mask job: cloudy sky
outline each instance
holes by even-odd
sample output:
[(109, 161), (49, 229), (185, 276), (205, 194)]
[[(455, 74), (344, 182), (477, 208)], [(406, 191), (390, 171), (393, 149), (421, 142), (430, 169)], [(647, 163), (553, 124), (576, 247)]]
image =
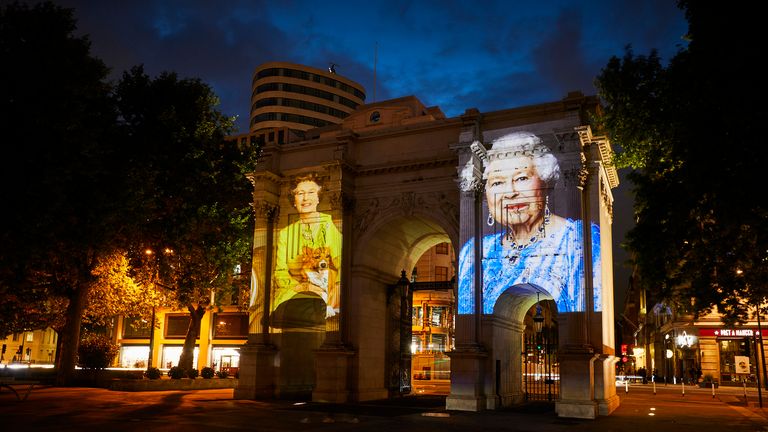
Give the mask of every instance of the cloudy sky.
[[(410, 95), (418, 97), (426, 106), (439, 106), (448, 117), (456, 116), (473, 107), (485, 112), (558, 100), (574, 89), (595, 95), (594, 78), (612, 55), (621, 56), (629, 44), (637, 54), (646, 54), (655, 48), (666, 61), (684, 44), (682, 37), (688, 28), (683, 15), (672, 0), (540, 0), (457, 1), (441, 0), (411, 1), (232, 0), (226, 1), (183, 0), (55, 0), (62, 6), (75, 8), (81, 34), (90, 34), (93, 53), (103, 59), (117, 77), (133, 65), (143, 64), (150, 75), (173, 70), (183, 77), (197, 77), (210, 84), (221, 99), (221, 110), (228, 115), (237, 115), (239, 129), (246, 132), (252, 72), (261, 62), (288, 61), (325, 69), (334, 62), (338, 73), (364, 85), (370, 102)], [(616, 201), (614, 235), (617, 245), (631, 224), (631, 197), (626, 180), (614, 193)], [(617, 297), (621, 298), (628, 274), (621, 266), (627, 255), (616, 246), (615, 257)]]

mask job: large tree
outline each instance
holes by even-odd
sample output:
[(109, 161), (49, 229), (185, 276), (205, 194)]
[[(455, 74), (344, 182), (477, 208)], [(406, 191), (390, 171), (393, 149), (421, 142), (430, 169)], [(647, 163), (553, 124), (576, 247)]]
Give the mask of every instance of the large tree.
[(679, 6), (684, 10), (689, 23), (688, 43), (665, 65), (655, 52), (637, 56), (628, 48), (623, 58), (612, 58), (596, 81), (606, 109), (599, 121), (621, 149), (616, 158), (617, 166), (635, 168), (629, 176), (634, 185), (637, 224), (628, 235), (627, 244), (634, 257), (642, 282), (655, 296), (697, 315), (717, 308), (727, 322), (746, 320), (750, 307), (763, 302), (768, 294), (768, 201), (761, 182), (767, 153), (762, 128), (768, 119), (765, 101), (766, 83), (759, 64), (762, 45), (760, 16), (747, 8), (730, 7), (704, 2), (680, 1)]
[[(34, 6), (14, 3), (0, 8), (0, 57), (4, 60), (0, 72), (0, 131), (3, 149), (0, 200), (3, 208), (0, 229), (0, 317), (0, 333), (15, 332), (56, 324), (57, 306), (67, 307), (61, 321), (58, 384), (69, 384), (74, 370), (82, 315), (90, 289), (96, 280), (93, 271), (102, 256), (109, 254), (118, 242), (119, 233), (115, 228), (120, 214), (113, 196), (120, 171), (111, 138), (116, 116), (107, 78), (108, 70), (102, 61), (90, 55), (90, 43), (87, 38), (73, 36), (76, 26), (72, 11), (47, 3)], [(57, 299), (63, 299), (64, 304), (57, 304)]]
[(207, 85), (196, 79), (180, 79), (175, 73), (164, 73), (153, 79), (148, 76), (140, 66), (124, 74), (117, 88), (118, 105), (122, 120), (122, 134), (130, 171), (121, 190), (129, 207), (143, 222), (130, 233), (135, 242), (131, 249), (134, 262), (144, 276), (144, 282), (154, 284), (169, 293), (175, 307), (189, 311), (190, 322), (179, 364), (183, 369), (191, 369), (194, 349), (203, 316), (223, 294), (234, 290), (236, 268), (246, 266), (249, 261), (252, 235), (251, 186), (245, 175), (255, 167), (258, 148), (250, 146), (240, 147), (237, 141), (226, 141), (224, 136), (232, 130), (232, 120), (217, 110), (218, 99)]

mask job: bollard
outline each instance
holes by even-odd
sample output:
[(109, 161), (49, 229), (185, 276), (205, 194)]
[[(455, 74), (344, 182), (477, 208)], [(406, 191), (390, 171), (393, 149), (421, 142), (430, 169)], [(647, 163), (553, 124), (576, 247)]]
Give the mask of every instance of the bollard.
[(653, 393), (655, 397), (656, 394), (656, 384), (654, 380), (653, 382)]
[(625, 394), (628, 393), (628, 381), (629, 380), (625, 381)]
[(682, 395), (684, 398), (685, 394), (685, 385), (684, 381), (681, 381), (682, 389)]
[(715, 396), (715, 387), (714, 382), (711, 383), (712, 389), (712, 397), (714, 400)]
[(743, 380), (743, 386), (745, 402), (746, 404), (748, 400), (747, 391), (746, 380)]

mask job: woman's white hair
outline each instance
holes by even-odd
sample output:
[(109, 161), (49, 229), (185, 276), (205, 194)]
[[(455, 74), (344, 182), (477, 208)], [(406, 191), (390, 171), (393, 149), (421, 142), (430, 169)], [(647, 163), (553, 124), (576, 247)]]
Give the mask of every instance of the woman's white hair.
[[(560, 176), (560, 171), (559, 164), (556, 157), (552, 154), (550, 149), (544, 144), (541, 138), (530, 132), (513, 132), (494, 139), (491, 143), (491, 149), (487, 150), (488, 162), (493, 160), (524, 156), (530, 157), (537, 175), (550, 187), (554, 186)], [(485, 169), (484, 178), (487, 178), (489, 163), (487, 163)]]

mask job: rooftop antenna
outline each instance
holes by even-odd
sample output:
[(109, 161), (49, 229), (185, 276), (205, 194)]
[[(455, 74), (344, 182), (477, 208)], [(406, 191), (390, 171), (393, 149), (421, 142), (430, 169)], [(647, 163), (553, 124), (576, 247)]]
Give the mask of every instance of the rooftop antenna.
[(377, 64), (377, 60), (378, 42), (375, 42), (374, 58), (373, 79), (373, 103), (377, 102), (376, 101), (376, 80)]
[(336, 74), (336, 69), (335, 69), (338, 65), (334, 63), (330, 63), (329, 67), (328, 68), (329, 73), (334, 74)]

